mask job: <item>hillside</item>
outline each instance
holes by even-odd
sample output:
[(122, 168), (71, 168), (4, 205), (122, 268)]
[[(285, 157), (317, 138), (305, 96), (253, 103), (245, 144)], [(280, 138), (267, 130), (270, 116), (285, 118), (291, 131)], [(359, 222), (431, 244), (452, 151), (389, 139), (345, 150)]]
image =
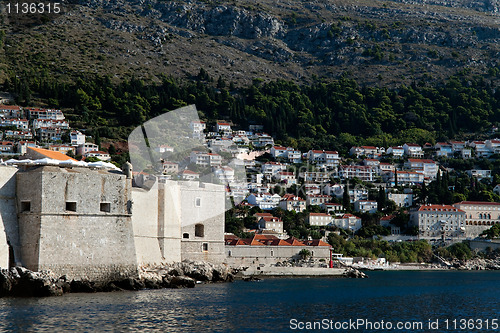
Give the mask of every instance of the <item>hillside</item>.
[(197, 74), (202, 66), (214, 78), (221, 76), (228, 82), (247, 85), (255, 78), (292, 80), (299, 82), (309, 81), (314, 77), (336, 78), (343, 74), (365, 84), (379, 84), (391, 86), (422, 80), (429, 81), (443, 79), (460, 72), (483, 75), (493, 81), (499, 72), (500, 38), (500, 2), (496, 0), (470, 0), (452, 1), (430, 0), (362, 0), (358, 1), (340, 0), (239, 1), (97, 0), (81, 0), (76, 3), (65, 2), (61, 13), (43, 17), (7, 15), (3, 7), (1, 30), (5, 30), (5, 37), (0, 36), (0, 80), (14, 75), (47, 76), (69, 79), (85, 74), (105, 74), (120, 78), (133, 77), (157, 79), (160, 73), (182, 78)]

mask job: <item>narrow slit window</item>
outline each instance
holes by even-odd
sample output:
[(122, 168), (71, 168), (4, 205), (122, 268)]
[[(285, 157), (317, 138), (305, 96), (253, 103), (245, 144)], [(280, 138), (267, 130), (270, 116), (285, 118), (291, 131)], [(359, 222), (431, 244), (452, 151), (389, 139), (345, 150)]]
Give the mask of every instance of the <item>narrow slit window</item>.
[(107, 212), (109, 213), (111, 209), (111, 204), (109, 203), (101, 202), (100, 205), (100, 211), (103, 212)]
[(201, 198), (196, 198), (195, 201), (195, 206), (197, 207), (201, 207)]
[(31, 210), (31, 202), (29, 201), (21, 201), (21, 212), (30, 212)]
[(203, 243), (203, 251), (206, 251), (204, 252), (208, 251), (208, 243)]
[(204, 225), (202, 224), (196, 224), (195, 227), (195, 236), (198, 237), (204, 237)]
[(66, 202), (66, 211), (69, 211), (76, 212), (77, 206), (76, 202)]

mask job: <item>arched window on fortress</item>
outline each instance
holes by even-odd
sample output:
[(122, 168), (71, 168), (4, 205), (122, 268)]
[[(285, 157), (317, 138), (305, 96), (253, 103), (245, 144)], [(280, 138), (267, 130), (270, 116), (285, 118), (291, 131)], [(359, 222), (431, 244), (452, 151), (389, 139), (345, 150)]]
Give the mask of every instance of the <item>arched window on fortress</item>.
[(198, 237), (204, 237), (204, 225), (202, 224), (196, 224), (195, 227), (195, 236)]

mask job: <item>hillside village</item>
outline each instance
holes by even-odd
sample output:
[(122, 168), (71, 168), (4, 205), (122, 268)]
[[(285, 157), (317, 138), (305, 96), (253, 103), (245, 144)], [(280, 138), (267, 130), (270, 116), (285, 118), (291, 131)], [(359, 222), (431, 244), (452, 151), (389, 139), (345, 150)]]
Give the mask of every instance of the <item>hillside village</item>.
[[(211, 163), (192, 158), (191, 162), (197, 166), (209, 165), (222, 182), (227, 182), (235, 195), (241, 194), (241, 185), (234, 179), (234, 171), (227, 167), (221, 167), (222, 155), (242, 158), (247, 172), (247, 195), (242, 203), (234, 209), (234, 215), (242, 221), (246, 219), (245, 228), (232, 229), (244, 233), (268, 234), (281, 239), (290, 237), (290, 223), (282, 219), (289, 217), (283, 211), (305, 213), (305, 226), (311, 232), (291, 235), (298, 237), (322, 236), (325, 242), (329, 231), (345, 230), (350, 234), (357, 233), (363, 226), (378, 225), (387, 230), (378, 233), (392, 239), (427, 239), (431, 241), (459, 240), (477, 238), (483, 231), (500, 222), (500, 207), (496, 195), (500, 194), (500, 186), (494, 184), (497, 179), (490, 168), (484, 168), (482, 162), (500, 153), (500, 140), (496, 139), (481, 141), (452, 141), (421, 145), (408, 142), (400, 146), (388, 147), (360, 146), (352, 147), (347, 156), (341, 156), (338, 151), (312, 150), (304, 152), (292, 147), (284, 147), (274, 144), (265, 133), (253, 134), (263, 128), (254, 124), (246, 131), (232, 131), (229, 122), (217, 122), (211, 131), (207, 131), (206, 123), (200, 122), (192, 125), (198, 135), (204, 130), (207, 136), (208, 147), (212, 150)], [(453, 202), (431, 201), (437, 197), (429, 193), (433, 188), (431, 183), (446, 184), (446, 190), (453, 194), (451, 199), (460, 199)], [(468, 199), (456, 183), (460, 177), (467, 180), (467, 192), (479, 191), (488, 200)], [(470, 169), (455, 169), (449, 166), (453, 160), (469, 161)], [(453, 174), (456, 180), (452, 183), (449, 176)]]
[[(283, 147), (274, 142), (274, 137), (264, 132), (263, 126), (254, 124), (244, 131), (226, 121), (217, 121), (212, 124), (194, 120), (190, 125), (192, 137), (201, 139), (206, 145), (203, 150), (193, 150), (184, 160), (177, 160), (173, 148), (166, 144), (153, 148), (161, 157), (161, 173), (134, 172), (134, 185), (139, 186), (151, 178), (162, 184), (179, 181), (199, 181), (202, 174), (213, 173), (212, 182), (223, 185), (234, 200), (225, 215), (225, 250), (219, 249), (214, 256), (236, 264), (248, 264), (251, 258), (267, 258), (275, 264), (291, 258), (299, 258), (300, 250), (308, 249), (324, 262), (330, 257), (329, 234), (345, 235), (378, 236), (391, 241), (425, 239), (433, 243), (446, 243), (475, 238), (487, 229), (500, 222), (500, 212), (498, 176), (492, 173), (492, 168), (485, 168), (489, 159), (500, 153), (500, 139), (480, 141), (452, 141), (420, 145), (410, 142), (390, 147), (354, 146), (344, 155), (336, 151), (318, 150), (301, 151), (293, 147)], [(50, 158), (45, 149), (92, 162), (111, 161), (111, 154), (101, 150), (97, 144), (85, 141), (88, 137), (80, 131), (71, 128), (60, 110), (0, 105), (0, 125), (3, 129), (1, 146), (2, 156), (6, 165), (21, 165), (20, 161), (11, 158)], [(230, 166), (230, 162), (247, 170), (243, 178)], [(468, 161), (465, 169), (451, 167), (462, 164), (456, 161)]]

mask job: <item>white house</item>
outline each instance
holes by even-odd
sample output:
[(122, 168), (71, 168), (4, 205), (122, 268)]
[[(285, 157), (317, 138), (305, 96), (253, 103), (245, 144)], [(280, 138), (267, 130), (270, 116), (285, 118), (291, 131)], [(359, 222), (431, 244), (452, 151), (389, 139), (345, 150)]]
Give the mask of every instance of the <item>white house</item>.
[(215, 153), (209, 153), (197, 151), (193, 151), (190, 155), (190, 162), (202, 166), (220, 166), (222, 163), (222, 157), (219, 155)]
[(330, 225), (333, 221), (333, 217), (331, 215), (324, 213), (309, 213), (309, 215), (307, 218), (307, 223), (311, 226), (326, 226)]
[(358, 200), (354, 202), (354, 208), (356, 212), (359, 212), (376, 213), (377, 209), (378, 209), (378, 205), (377, 201), (367, 200)]
[(331, 196), (325, 195), (315, 194), (317, 195), (307, 195), (306, 199), (306, 203), (308, 206), (311, 205), (320, 205), (328, 202), (331, 200)]
[(105, 161), (109, 161), (111, 158), (109, 154), (105, 152), (96, 150), (98, 151), (90, 151), (86, 153), (83, 155), (85, 158), (94, 157), (99, 159), (100, 160)]
[(200, 175), (197, 173), (193, 171), (186, 169), (187, 170), (183, 170), (181, 174), (181, 178), (184, 180), (188, 180), (193, 181), (198, 180)]
[(424, 154), (421, 146), (417, 144), (411, 143), (406, 143), (403, 145), (404, 153), (405, 155), (412, 158), (422, 158)]
[(293, 172), (279, 171), (276, 177), (277, 182), (284, 183), (287, 187), (292, 185), (297, 184), (296, 178), (294, 173)]
[(486, 145), (484, 141), (473, 141), (468, 143), (469, 146), (474, 149), (477, 157), (489, 157), (492, 153), (488, 147)]
[(70, 141), (71, 145), (76, 146), (82, 145), (85, 144), (86, 140), (86, 136), (79, 131), (75, 130), (70, 132)]
[(247, 202), (255, 206), (259, 206), (260, 209), (265, 210), (271, 210), (277, 207), (278, 207), (281, 198), (278, 194), (262, 193), (251, 193), (247, 198)]
[(409, 158), (407, 162), (404, 163), (405, 167), (409, 169), (418, 173), (422, 173), (423, 174), (425, 178), (429, 178), (431, 180), (435, 179), (437, 177), (438, 169), (438, 165), (433, 160), (427, 159), (415, 159)]
[(354, 233), (358, 231), (362, 227), (362, 223), (361, 218), (351, 214), (344, 214), (343, 216), (339, 218), (335, 218), (333, 221), (333, 225), (334, 225), (345, 230), (349, 230)]
[[(403, 185), (411, 185), (422, 184), (424, 181), (424, 174), (422, 173), (411, 171), (397, 171), (397, 182), (398, 186)], [(390, 172), (383, 177), (384, 181), (388, 183), (391, 186), (395, 186), (395, 172)]]
[(345, 214), (345, 210), (342, 204), (334, 203), (325, 203), (321, 204), (322, 209), (326, 210), (327, 213), (331, 215), (340, 216), (344, 215)]
[(286, 156), (287, 148), (279, 146), (273, 146), (270, 151), (270, 153), (275, 159), (278, 158), (286, 158)]
[(215, 127), (215, 131), (218, 132), (222, 132), (226, 134), (228, 133), (230, 134), (232, 130), (231, 131), (231, 126), (229, 123), (225, 122), (217, 122)]
[(395, 146), (393, 147), (389, 147), (386, 152), (389, 155), (391, 155), (396, 158), (402, 158), (404, 154), (405, 151), (403, 147), (401, 146)]
[(397, 206), (402, 207), (411, 207), (413, 204), (413, 194), (411, 193), (394, 193), (389, 192), (387, 195), (388, 199), (395, 202)]
[(190, 124), (190, 129), (191, 127), (193, 137), (200, 137), (202, 136), (204, 131), (206, 128), (206, 123), (202, 121), (192, 121)]
[(263, 216), (258, 220), (258, 224), (259, 230), (271, 230), (277, 233), (282, 234), (283, 234), (284, 230), (283, 225), (283, 221), (277, 217), (271, 216)]
[(77, 155), (83, 155), (90, 151), (95, 151), (99, 150), (99, 149), (98, 145), (91, 143), (84, 143), (77, 146)]
[(410, 213), (410, 220), (414, 226), (418, 226), (421, 239), (422, 238), (432, 238), (463, 237), (465, 234), (465, 223), (466, 213), (462, 210), (449, 205), (440, 205), (434, 204), (432, 205), (423, 205), (416, 211)]
[(284, 210), (290, 211), (293, 210), (297, 212), (301, 212), (305, 210), (306, 208), (306, 201), (303, 199), (299, 197), (292, 194), (285, 194), (282, 198), (279, 204), (279, 207)]
[(481, 179), (485, 178), (490, 179), (492, 178), (492, 175), (491, 170), (487, 169), (486, 170), (472, 169), (473, 170), (468, 170), (467, 173), (470, 177), (474, 177), (478, 179)]

